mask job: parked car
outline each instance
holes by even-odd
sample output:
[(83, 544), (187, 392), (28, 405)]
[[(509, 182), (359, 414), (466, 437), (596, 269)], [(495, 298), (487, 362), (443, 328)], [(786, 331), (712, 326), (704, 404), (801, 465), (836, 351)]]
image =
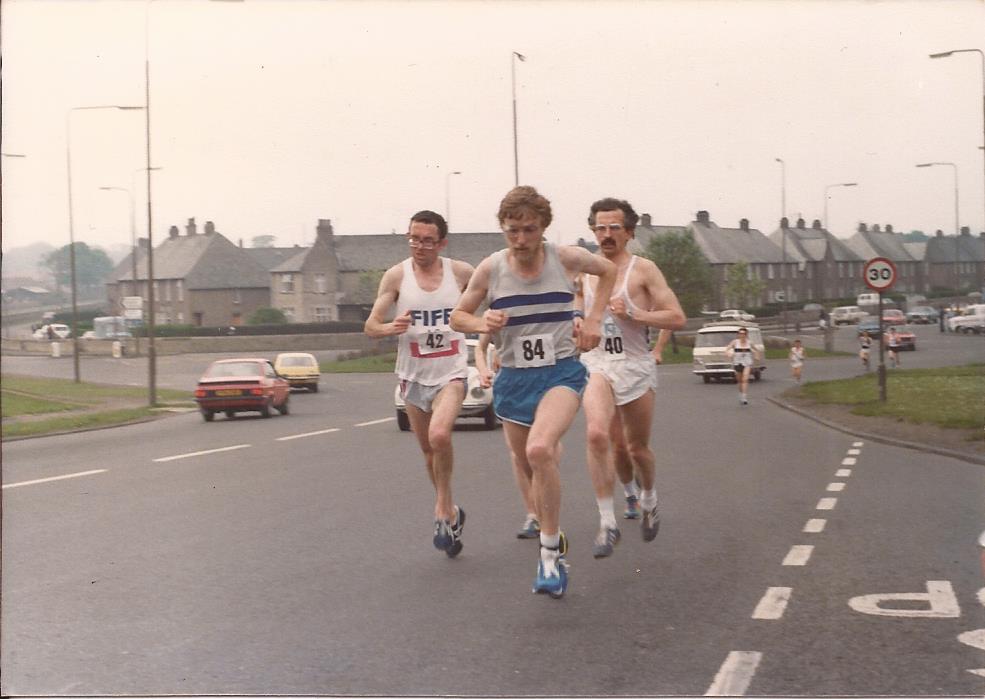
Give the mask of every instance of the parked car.
[(291, 388), (305, 388), (312, 392), (318, 392), (319, 388), (320, 368), (317, 359), (310, 353), (279, 353), (275, 359), (274, 367), (278, 374), (287, 379)]
[(43, 325), (34, 331), (33, 335), (34, 339), (44, 340), (45, 339), (68, 339), (71, 335), (71, 329), (68, 325), (56, 323), (52, 323)]
[(755, 316), (744, 311), (745, 310), (733, 309), (727, 309), (729, 310), (724, 310), (719, 313), (719, 318), (722, 320), (749, 321), (754, 321)]
[(841, 306), (833, 309), (830, 314), (830, 319), (833, 326), (854, 324), (860, 322), (869, 315), (858, 306)]
[(953, 332), (975, 333), (980, 334), (985, 332), (985, 304), (973, 304), (965, 308), (962, 315), (953, 317), (947, 320), (948, 329)]
[(857, 330), (858, 335), (861, 336), (863, 332), (868, 332), (869, 336), (874, 339), (880, 338), (882, 333), (882, 325), (878, 318), (868, 318), (858, 323)]
[(939, 318), (939, 312), (935, 308), (928, 306), (916, 306), (908, 311), (906, 315), (908, 322), (918, 324), (930, 324), (937, 323)]
[(906, 317), (904, 313), (897, 309), (884, 309), (882, 315), (883, 322), (888, 325), (892, 325), (894, 326), (906, 324)]
[(753, 380), (759, 380), (766, 369), (765, 360), (765, 348), (759, 326), (745, 321), (720, 321), (706, 324), (696, 332), (693, 353), (693, 373), (701, 377), (704, 383), (710, 383), (712, 379), (718, 380), (727, 379), (732, 381), (735, 377), (732, 361), (727, 355), (726, 346), (737, 337), (738, 329), (742, 326), (748, 330), (749, 342), (759, 355), (759, 360), (752, 368), (751, 373)]
[[(479, 382), (479, 374), (474, 364), (474, 353), (478, 345), (478, 340), (467, 337), (466, 342), (468, 350), (468, 370), (465, 395), (458, 418), (466, 418), (481, 417), (484, 421), (484, 426), (488, 429), (494, 429), (499, 424), (499, 420), (494, 411), (493, 404), (493, 388), (484, 389)], [(406, 406), (398, 386), (394, 390), (394, 401), (398, 426), (401, 431), (409, 431), (411, 427), (406, 411)]]
[(224, 412), (227, 418), (233, 418), (237, 412), (259, 412), (263, 418), (269, 417), (273, 408), (285, 416), (289, 413), (290, 386), (287, 380), (279, 376), (270, 360), (259, 358), (237, 358), (213, 361), (199, 380), (195, 393), (195, 398), (205, 422), (212, 422), (215, 412)]

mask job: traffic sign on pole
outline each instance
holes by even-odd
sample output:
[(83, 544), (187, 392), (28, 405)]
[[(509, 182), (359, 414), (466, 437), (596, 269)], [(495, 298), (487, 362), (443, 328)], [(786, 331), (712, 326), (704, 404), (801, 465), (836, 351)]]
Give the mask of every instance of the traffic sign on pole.
[(875, 292), (883, 292), (888, 290), (894, 285), (897, 278), (897, 270), (895, 265), (890, 259), (883, 257), (878, 257), (868, 260), (865, 264), (863, 270), (863, 278), (866, 285)]

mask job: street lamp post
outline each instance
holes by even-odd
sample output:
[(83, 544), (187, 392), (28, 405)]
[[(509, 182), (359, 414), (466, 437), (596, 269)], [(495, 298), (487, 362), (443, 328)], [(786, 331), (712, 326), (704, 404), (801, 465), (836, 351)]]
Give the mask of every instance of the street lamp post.
[(78, 347), (78, 315), (76, 269), (72, 185), (71, 136), (71, 116), (75, 111), (88, 110), (99, 110), (112, 109), (126, 111), (145, 109), (139, 106), (103, 105), (73, 107), (69, 109), (66, 118), (66, 146), (69, 235), (70, 240), (69, 251), (70, 276), (72, 307), (72, 330), (73, 360), (74, 382), (80, 382), (80, 371)]
[(516, 87), (515, 68), (517, 57), (522, 63), (526, 60), (525, 56), (513, 50), (511, 57), (512, 96), (513, 133), (515, 186), (518, 186), (518, 156), (517, 133)]
[(954, 182), (954, 214), (955, 224), (954, 279), (954, 289), (957, 290), (959, 286), (959, 237), (960, 233), (959, 212), (959, 195), (958, 174), (957, 165), (952, 162), (929, 162), (925, 163), (917, 164), (916, 167), (920, 168), (944, 165), (949, 166), (953, 168)]
[(785, 333), (787, 329), (787, 300), (788, 288), (787, 277), (788, 273), (786, 261), (786, 244), (787, 226), (783, 224), (786, 217), (785, 204), (785, 162), (780, 158), (775, 158), (776, 162), (780, 163), (781, 167), (781, 273), (781, 277), (784, 281), (783, 286), (782, 312), (783, 328)]
[(453, 171), (446, 174), (445, 183), (446, 222), (449, 232), (451, 231), (451, 220), (450, 185), (450, 180), (451, 176), (463, 174), (459, 171)]
[(831, 188), (840, 187), (856, 187), (858, 183), (852, 182), (850, 183), (842, 183), (832, 184), (825, 186), (824, 193), (823, 222), (825, 230), (828, 230), (828, 205), (829, 195), (828, 193)]
[[(950, 57), (952, 55), (958, 53), (969, 53), (974, 52), (979, 54), (981, 61), (982, 83), (982, 94), (983, 108), (982, 112), (983, 124), (983, 144), (985, 144), (985, 53), (980, 49), (960, 49), (932, 54), (929, 57), (933, 59)], [(983, 145), (983, 190), (985, 190), (985, 145)], [(983, 191), (983, 204), (985, 204), (985, 191)], [(985, 229), (985, 219), (983, 219), (983, 229)]]

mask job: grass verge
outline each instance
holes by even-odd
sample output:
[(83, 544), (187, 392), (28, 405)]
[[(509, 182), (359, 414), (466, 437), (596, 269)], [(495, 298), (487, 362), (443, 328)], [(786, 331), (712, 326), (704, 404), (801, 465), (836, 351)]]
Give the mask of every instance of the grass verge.
[(121, 425), (136, 421), (158, 414), (157, 410), (147, 407), (120, 409), (80, 413), (68, 416), (60, 416), (37, 421), (5, 423), (2, 428), (3, 438), (8, 439), (20, 437), (33, 436), (78, 430)]
[(847, 379), (809, 383), (800, 388), (799, 395), (821, 403), (833, 403), (853, 406), (851, 413), (864, 416), (886, 416), (914, 423), (927, 423), (947, 428), (981, 430), (985, 422), (985, 364), (972, 364), (967, 366), (887, 371), (886, 402), (880, 402), (878, 382), (874, 374)]
[(320, 363), (320, 369), (322, 373), (393, 373), (397, 353), (391, 352), (383, 354), (370, 355)]
[[(693, 360), (691, 346), (679, 346), (678, 353), (674, 353), (669, 345), (664, 348), (662, 356), (662, 365), (677, 364), (690, 364)], [(807, 360), (826, 357), (838, 357), (853, 356), (849, 353), (836, 351), (830, 352), (820, 349), (807, 349)], [(781, 359), (787, 359), (789, 355), (789, 348), (766, 348), (766, 359), (770, 360)]]

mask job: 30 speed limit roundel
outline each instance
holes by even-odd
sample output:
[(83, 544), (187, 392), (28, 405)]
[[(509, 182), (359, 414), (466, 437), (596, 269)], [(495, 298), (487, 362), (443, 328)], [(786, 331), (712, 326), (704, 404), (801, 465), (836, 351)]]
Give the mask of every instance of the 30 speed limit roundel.
[(869, 259), (864, 266), (863, 272), (865, 284), (872, 290), (880, 292), (887, 290), (893, 286), (897, 277), (897, 271), (893, 262), (887, 258), (881, 257)]

